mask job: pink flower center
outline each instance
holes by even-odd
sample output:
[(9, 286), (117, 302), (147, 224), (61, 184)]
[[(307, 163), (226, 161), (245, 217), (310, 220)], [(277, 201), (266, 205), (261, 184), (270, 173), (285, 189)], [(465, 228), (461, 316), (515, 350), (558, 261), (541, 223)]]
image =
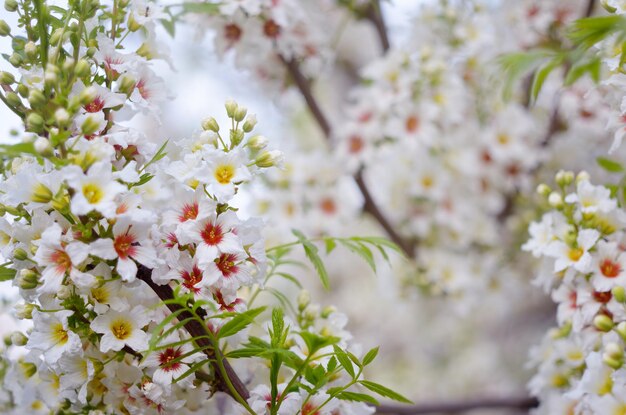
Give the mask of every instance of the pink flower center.
[(84, 106), (84, 108), (87, 112), (91, 113), (95, 113), (101, 111), (103, 108), (105, 103), (103, 99), (99, 96), (98, 96), (90, 103)]
[(215, 246), (222, 242), (224, 238), (224, 233), (220, 225), (216, 225), (210, 222), (207, 222), (200, 234), (201, 237), (206, 244), (210, 246)]
[(236, 264), (237, 256), (234, 254), (223, 253), (216, 261), (216, 265), (223, 275), (223, 276), (227, 278), (234, 274), (238, 273), (238, 267)]
[(179, 216), (179, 220), (180, 222), (184, 222), (188, 220), (192, 220), (197, 218), (198, 212), (199, 206), (198, 208), (198, 203), (192, 203), (190, 204), (185, 204), (182, 208), (181, 214)]
[(55, 264), (57, 269), (62, 272), (68, 271), (71, 267), (71, 260), (67, 253), (64, 250), (58, 249), (54, 251), (49, 255), (49, 261)]
[(170, 371), (174, 371), (180, 368), (181, 364), (180, 360), (176, 360), (182, 356), (182, 351), (178, 348), (168, 348), (159, 354), (158, 358), (161, 369), (167, 372)]
[(135, 241), (134, 235), (126, 233), (116, 237), (114, 241), (114, 248), (116, 252), (121, 259), (125, 259), (130, 256), (134, 256), (136, 252), (136, 248), (133, 244)]
[(181, 276), (183, 280), (183, 286), (189, 290), (195, 293), (200, 292), (200, 288), (195, 286), (202, 281), (203, 277), (202, 271), (195, 264), (190, 272), (186, 270), (181, 273)]

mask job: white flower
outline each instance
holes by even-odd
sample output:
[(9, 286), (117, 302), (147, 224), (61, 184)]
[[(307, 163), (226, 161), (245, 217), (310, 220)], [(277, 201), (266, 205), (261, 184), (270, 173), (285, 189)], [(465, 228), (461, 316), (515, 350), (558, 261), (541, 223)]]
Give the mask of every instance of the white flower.
[(617, 208), (617, 202), (611, 198), (610, 190), (602, 186), (595, 186), (586, 180), (580, 180), (577, 185), (577, 192), (568, 195), (564, 200), (568, 203), (579, 203), (581, 211), (584, 213), (591, 213), (600, 212), (607, 213)]
[(179, 226), (180, 232), (175, 232), (181, 245), (185, 245), (192, 242), (197, 242), (197, 247), (196, 256), (200, 265), (203, 266), (213, 261), (222, 253), (230, 253), (237, 254), (243, 252), (242, 244), (236, 233), (236, 226), (240, 223), (234, 212), (225, 212), (218, 216), (214, 215), (196, 222), (188, 222), (184, 223)]
[(560, 272), (571, 266), (575, 269), (584, 273), (590, 271), (592, 259), (591, 255), (588, 251), (593, 247), (600, 236), (599, 232), (593, 229), (584, 229), (579, 231), (576, 242), (576, 246), (572, 247), (561, 241), (554, 241), (546, 248), (546, 255), (556, 258), (554, 266), (554, 272)]
[(34, 309), (33, 314), (34, 331), (31, 334), (26, 346), (28, 349), (41, 351), (46, 362), (51, 365), (55, 365), (64, 354), (72, 355), (81, 353), (82, 349), (82, 344), (79, 336), (68, 328), (68, 317), (75, 313), (69, 310), (54, 312), (41, 312)]
[(85, 175), (78, 166), (71, 166), (65, 169), (64, 171), (70, 186), (74, 189), (75, 193), (71, 200), (71, 209), (73, 214), (80, 215), (87, 214), (94, 210), (99, 211), (104, 217), (111, 218), (115, 216), (117, 205), (115, 202), (115, 197), (127, 188), (113, 179), (112, 168), (110, 163), (106, 161), (100, 161), (95, 163), (91, 166)]
[(595, 290), (600, 291), (609, 291), (616, 286), (622, 286), (626, 287), (626, 254), (619, 246), (616, 242), (608, 242), (601, 240), (597, 245), (597, 251), (593, 257), (593, 275), (591, 282)]
[(149, 335), (141, 329), (148, 324), (152, 319), (151, 313), (142, 306), (137, 306), (132, 309), (123, 313), (114, 310), (110, 310), (106, 313), (95, 318), (91, 324), (92, 330), (103, 335), (100, 341), (100, 349), (104, 354), (110, 350), (118, 351), (127, 346), (139, 352), (148, 348)]

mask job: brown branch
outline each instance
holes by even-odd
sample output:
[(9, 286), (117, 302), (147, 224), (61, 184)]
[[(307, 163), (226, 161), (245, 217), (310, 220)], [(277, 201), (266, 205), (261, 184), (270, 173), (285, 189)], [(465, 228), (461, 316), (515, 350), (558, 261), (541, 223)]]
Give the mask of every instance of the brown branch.
[(596, 2), (596, 0), (589, 0), (587, 4), (586, 11), (585, 9), (584, 17), (590, 17), (593, 13), (595, 8)]
[[(391, 223), (382, 212), (372, 197), (363, 177), (362, 168), (354, 177), (355, 180), (364, 198), (364, 202), (363, 211), (371, 215), (381, 226), (385, 231), (390, 239), (401, 248), (408, 258), (414, 258), (414, 244), (404, 239), (394, 228)], [(293, 60), (288, 60), (280, 56), (290, 75), (306, 102), (314, 118), (322, 131), (327, 142), (331, 145), (332, 130), (329, 122), (319, 106), (313, 94), (310, 82), (301, 72), (298, 63)]]
[(382, 49), (386, 53), (390, 48), (390, 44), (387, 29), (382, 12), (380, 0), (371, 0), (371, 4), (367, 9), (365, 14), (366, 18), (372, 22), (378, 34)]
[(410, 415), (443, 413), (448, 414), (453, 414), (460, 413), (476, 409), (514, 409), (526, 411), (539, 405), (537, 399), (529, 397), (520, 397), (516, 398), (488, 398), (454, 402), (434, 403), (430, 403), (411, 406), (389, 405), (381, 405), (377, 407), (376, 414), (397, 415)]
[[(207, 327), (199, 322), (189, 311), (179, 311), (184, 309), (176, 304), (169, 304), (165, 304), (172, 313), (179, 312), (178, 317), (178, 321), (189, 320), (184, 326), (186, 330), (194, 340), (197, 345), (211, 361), (211, 365), (214, 371), (216, 389), (226, 393), (236, 399), (229, 387), (226, 379), (222, 377), (216, 358), (216, 352), (208, 337), (209, 333)], [(145, 282), (158, 296), (163, 301), (174, 299), (174, 293), (170, 286), (166, 285), (158, 285), (153, 282), (151, 278), (151, 270), (143, 266), (139, 266), (137, 278)], [(221, 357), (228, 379), (233, 386), (238, 395), (246, 401), (250, 395), (245, 385), (239, 378), (226, 358)], [(204, 317), (200, 312), (199, 316)]]

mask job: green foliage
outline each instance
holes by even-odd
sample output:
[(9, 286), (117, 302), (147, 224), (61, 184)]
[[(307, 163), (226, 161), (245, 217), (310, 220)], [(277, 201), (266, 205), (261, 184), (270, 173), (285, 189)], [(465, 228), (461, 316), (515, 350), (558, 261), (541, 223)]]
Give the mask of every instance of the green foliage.
[(1, 265), (3, 266), (0, 266), (0, 281), (6, 281), (11, 280), (15, 277), (16, 273), (16, 270), (9, 268), (5, 265)]
[(608, 158), (602, 157), (598, 157), (596, 160), (598, 165), (604, 169), (605, 170), (612, 173), (619, 173), (624, 171), (624, 168), (620, 162), (612, 160)]
[(329, 279), (328, 274), (323, 262), (320, 257), (318, 253), (318, 248), (299, 231), (294, 229), (292, 232), (298, 239), (300, 243), (303, 247), (306, 255), (309, 260), (313, 265), (319, 276), (323, 286), (326, 289), (330, 289)]

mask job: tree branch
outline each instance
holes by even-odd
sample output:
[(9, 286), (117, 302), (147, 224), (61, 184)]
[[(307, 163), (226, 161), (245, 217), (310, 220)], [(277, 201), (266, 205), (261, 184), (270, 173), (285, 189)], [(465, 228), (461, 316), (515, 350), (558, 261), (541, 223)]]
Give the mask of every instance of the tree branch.
[(382, 12), (380, 0), (371, 0), (371, 3), (368, 7), (365, 14), (366, 18), (372, 22), (378, 34), (382, 49), (386, 53), (390, 48), (390, 44), (387, 29)]
[(596, 2), (596, 0), (588, 0), (587, 6), (585, 12), (584, 17), (590, 17), (593, 13), (595, 8)]
[(515, 398), (488, 398), (454, 402), (434, 403), (429, 403), (411, 406), (389, 405), (381, 405), (376, 408), (376, 414), (383, 415), (408, 415), (431, 414), (443, 413), (448, 414), (456, 414), (476, 409), (514, 409), (526, 411), (530, 409), (538, 406), (539, 402), (535, 398), (527, 397), (519, 397)]
[[(363, 211), (371, 215), (381, 226), (385, 231), (390, 239), (401, 248), (408, 258), (414, 258), (414, 244), (404, 239), (394, 228), (391, 223), (382, 212), (372, 197), (370, 192), (364, 180), (362, 169), (354, 176), (354, 178), (364, 198), (364, 202)], [(292, 79), (305, 100), (310, 111), (322, 131), (327, 142), (331, 145), (332, 129), (328, 120), (322, 111), (318, 103), (313, 94), (310, 82), (301, 72), (298, 63), (293, 60), (288, 60), (280, 56)]]
[[(220, 370), (216, 361), (216, 352), (208, 337), (208, 328), (196, 320), (190, 312), (186, 311), (181, 311), (177, 318), (180, 321), (189, 320), (184, 326), (186, 330), (194, 340), (197, 345), (211, 361), (211, 365), (214, 371), (216, 386), (217, 390), (227, 393), (237, 400), (228, 385), (227, 379), (222, 377)], [(139, 266), (137, 278), (145, 282), (158, 296), (163, 301), (169, 300), (174, 298), (174, 293), (170, 286), (166, 285), (158, 285), (153, 282), (151, 278), (151, 270), (143, 266)], [(222, 357), (222, 363), (225, 369), (228, 379), (233, 386), (235, 391), (242, 399), (247, 400), (250, 395), (245, 385), (239, 378), (232, 367), (226, 359)], [(166, 305), (172, 313), (178, 312), (183, 308), (176, 304), (167, 303)], [(206, 316), (201, 313), (197, 313), (203, 318)]]

